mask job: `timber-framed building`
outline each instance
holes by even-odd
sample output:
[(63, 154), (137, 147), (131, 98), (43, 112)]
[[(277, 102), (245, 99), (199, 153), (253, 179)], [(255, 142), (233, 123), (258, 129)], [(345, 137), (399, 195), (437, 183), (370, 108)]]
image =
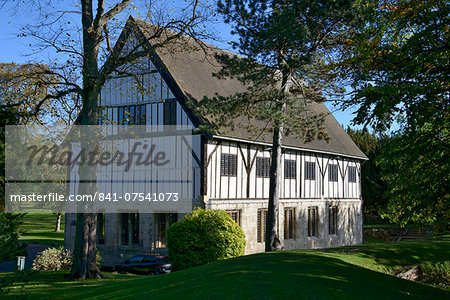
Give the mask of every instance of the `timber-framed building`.
[[(306, 143), (292, 136), (283, 138), (282, 173), (280, 191), (279, 232), (283, 249), (320, 248), (363, 243), (361, 183), (361, 164), (367, 158), (330, 113), (323, 103), (313, 103), (310, 108), (317, 113), (326, 114), (324, 126), (331, 139), (329, 143), (319, 140)], [(220, 80), (212, 75), (222, 68), (215, 58), (215, 54), (227, 52), (211, 45), (202, 50), (195, 46), (189, 47), (190, 41), (187, 37), (181, 52), (173, 49), (158, 48), (130, 68), (142, 81), (144, 85), (151, 85), (153, 93), (142, 93), (134, 87), (133, 81), (125, 76), (111, 76), (104, 86), (99, 102), (107, 119), (122, 122), (127, 114), (129, 123), (147, 125), (187, 125), (198, 127), (203, 119), (194, 114), (186, 103), (217, 95), (228, 96), (244, 89), (238, 80)], [(238, 126), (232, 130), (225, 128), (212, 136), (194, 135), (192, 140), (193, 182), (192, 204), (209, 209), (223, 209), (242, 227), (246, 237), (246, 254), (264, 251), (265, 243), (265, 225), (269, 193), (270, 137), (262, 137), (256, 140), (254, 134)], [(101, 251), (106, 265), (111, 265), (137, 254), (165, 253), (167, 248), (165, 232), (170, 225), (184, 215), (171, 211), (137, 215), (134, 211), (113, 214), (98, 213), (98, 247)], [(155, 26), (131, 16), (119, 40), (126, 41), (121, 51), (138, 43), (152, 43), (149, 38)], [(74, 247), (76, 215), (66, 213), (65, 246), (70, 249)], [(130, 94), (120, 92), (124, 88), (135, 91)]]

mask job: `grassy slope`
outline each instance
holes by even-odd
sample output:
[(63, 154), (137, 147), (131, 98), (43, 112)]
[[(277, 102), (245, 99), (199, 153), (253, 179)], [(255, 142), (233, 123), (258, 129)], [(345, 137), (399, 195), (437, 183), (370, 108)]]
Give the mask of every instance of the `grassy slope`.
[(22, 228), (24, 232), (20, 238), (22, 242), (38, 244), (49, 245), (55, 244), (60, 245), (64, 245), (64, 214), (62, 217), (61, 224), (61, 228), (62, 232), (54, 232), (55, 227), (56, 223), (56, 215), (51, 213), (30, 213), (24, 216), (24, 223)]
[[(33, 298), (61, 298), (70, 297), (99, 299), (140, 298), (144, 297), (148, 298), (195, 299), (231, 299), (235, 298), (256, 299), (274, 298), (303, 299), (319, 298), (332, 299), (450, 299), (450, 292), (435, 288), (429, 285), (405, 280), (385, 274), (399, 266), (420, 262), (449, 260), (450, 236), (438, 239), (408, 242), (363, 245), (323, 250), (301, 250), (267, 253), (245, 256), (166, 275), (149, 277), (143, 276), (108, 274), (109, 279), (98, 281), (73, 282), (63, 278), (63, 273), (49, 272), (34, 277), (24, 290)], [(11, 295), (20, 294), (17, 288)]]

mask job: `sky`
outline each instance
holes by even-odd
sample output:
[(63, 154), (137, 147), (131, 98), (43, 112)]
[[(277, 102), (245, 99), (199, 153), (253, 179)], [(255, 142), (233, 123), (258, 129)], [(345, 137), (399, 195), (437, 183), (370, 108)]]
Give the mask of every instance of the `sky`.
[[(18, 38), (17, 35), (19, 34), (21, 25), (24, 20), (28, 20), (36, 14), (31, 11), (19, 11), (15, 15), (9, 7), (0, 8), (0, 63), (8, 63), (12, 62), (17, 63), (22, 63), (31, 62), (39, 60), (45, 60), (52, 57), (52, 53), (42, 53), (37, 56), (28, 56), (31, 52), (31, 45), (34, 41), (28, 38)], [(216, 46), (230, 50), (232, 48), (225, 42), (234, 39), (230, 32), (232, 27), (220, 21), (215, 24), (212, 24), (217, 35), (221, 41), (216, 41), (208, 40), (208, 42)], [(339, 123), (345, 128), (350, 125), (353, 117), (354, 110), (349, 109), (345, 111), (342, 111), (333, 107), (330, 103), (326, 103), (327, 106)], [(70, 5), (72, 1), (64, 0)]]

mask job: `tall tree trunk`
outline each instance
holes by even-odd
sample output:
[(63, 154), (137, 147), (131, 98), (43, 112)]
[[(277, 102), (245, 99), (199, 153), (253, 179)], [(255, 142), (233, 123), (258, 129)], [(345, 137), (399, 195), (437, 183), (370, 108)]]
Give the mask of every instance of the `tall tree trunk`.
[[(83, 92), (82, 96), (83, 106), (80, 125), (97, 125), (98, 119), (98, 103), (99, 85), (97, 81), (99, 77), (98, 60), (97, 62), (99, 48), (102, 38), (102, 29), (94, 19), (92, 0), (81, 1), (82, 15), (83, 39), (83, 65), (82, 69), (83, 79)], [(76, 233), (74, 251), (74, 260), (71, 271), (71, 278), (78, 279), (101, 278), (102, 276), (95, 262), (97, 253), (96, 240), (96, 227), (97, 221), (96, 206), (96, 202), (78, 202), (77, 212)], [(85, 164), (79, 166), (78, 172), (80, 182), (78, 190), (78, 195), (91, 195), (93, 198), (97, 191), (97, 164)], [(95, 153), (98, 146), (98, 138), (95, 126), (81, 126), (83, 127), (80, 131), (84, 136), (81, 140), (81, 149), (85, 149), (87, 153)]]
[[(71, 277), (75, 279), (89, 279), (93, 278), (97, 279), (102, 277), (96, 262), (97, 249), (96, 244), (96, 227), (97, 221), (96, 206), (96, 202), (90, 201), (81, 201), (77, 203), (77, 210), (76, 233), (74, 251), (74, 260), (71, 272)], [(80, 182), (79, 181), (78, 195), (90, 195), (92, 198), (97, 192), (97, 164), (90, 164), (86, 163), (79, 166), (78, 174)], [(94, 86), (88, 92), (86, 96), (83, 100), (83, 110), (81, 120), (81, 125), (90, 124), (96, 124), (98, 116), (97, 107), (97, 99), (98, 91)], [(98, 133), (95, 126), (81, 126), (80, 132), (81, 140), (81, 148), (91, 155), (98, 155)]]
[(272, 157), (270, 173), (269, 194), (268, 213), (266, 227), (266, 234), (265, 251), (277, 251), (281, 249), (281, 243), (279, 237), (279, 196), (280, 184), (282, 151), (281, 147), (282, 143), (283, 128), (279, 126), (275, 126), (273, 130), (273, 134)]
[(61, 232), (61, 218), (62, 214), (63, 213), (59, 212), (58, 211), (56, 221), (55, 232)]

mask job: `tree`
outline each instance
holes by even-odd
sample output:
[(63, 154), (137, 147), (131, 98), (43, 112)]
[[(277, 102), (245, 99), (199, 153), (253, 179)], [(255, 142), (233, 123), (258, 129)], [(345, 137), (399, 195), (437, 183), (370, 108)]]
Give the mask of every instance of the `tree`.
[(16, 254), (22, 254), (25, 250), (25, 245), (19, 242), (18, 238), (22, 231), (20, 227), (22, 225), (23, 221), (24, 214), (13, 214), (0, 212), (0, 261), (6, 261), (14, 259)]
[[(113, 38), (114, 24), (120, 23), (119, 15), (128, 9), (132, 10), (137, 7), (129, 0), (124, 0), (106, 4), (104, 0), (81, 0), (77, 6), (72, 10), (56, 7), (53, 1), (24, 1), (28, 9), (32, 8), (38, 10), (43, 19), (39, 23), (23, 27), (22, 36), (30, 36), (38, 39), (37, 50), (42, 51), (52, 48), (60, 56), (44, 73), (53, 76), (57, 88), (51, 93), (42, 98), (39, 102), (44, 102), (49, 99), (60, 99), (69, 95), (80, 96), (82, 108), (75, 124), (86, 125), (97, 125), (98, 115), (97, 101), (99, 93), (108, 77), (114, 72), (125, 74), (119, 68), (124, 65), (131, 64), (139, 58), (148, 56), (153, 49), (162, 46), (184, 34), (194, 37), (205, 36), (205, 30), (198, 25), (206, 18), (201, 11), (201, 6), (199, 0), (188, 1), (185, 8), (171, 15), (164, 11), (164, 6), (157, 7), (154, 2), (149, 2), (147, 6), (148, 10), (144, 14), (160, 27), (150, 39), (158, 40), (150, 50), (145, 43), (140, 43), (125, 53), (120, 50), (125, 42), (124, 39), (112, 49), (111, 42)], [(76, 236), (74, 255), (74, 261), (71, 272), (71, 277), (81, 279), (102, 277), (95, 262), (97, 250), (96, 245), (96, 213), (89, 211), (90, 207), (84, 207), (85, 213), (77, 213)], [(79, 177), (90, 183), (80, 185), (79, 194), (94, 194), (96, 190), (96, 166), (85, 165), (79, 168)], [(95, 148), (97, 143), (83, 139), (81, 146), (88, 152)], [(82, 18), (73, 24), (73, 18), (67, 18), (72, 13)], [(80, 40), (75, 37), (79, 31), (81, 35)]]
[(450, 210), (449, 179), (450, 167), (448, 163), (449, 151), (449, 124), (438, 124), (434, 122), (421, 127), (416, 132), (400, 133), (395, 136), (383, 147), (377, 163), (385, 170), (384, 179), (387, 183), (386, 196), (388, 200), (387, 206), (383, 212), (391, 221), (404, 226), (409, 223), (413, 223), (421, 225), (434, 225), (434, 232), (438, 234), (447, 232), (448, 221), (450, 217)]
[(56, 77), (52, 75), (48, 65), (36, 63), (21, 64), (9, 63), (0, 63), (0, 109), (5, 111), (14, 108), (14, 112), (18, 119), (16, 123), (22, 125), (29, 124), (60, 123), (71, 124), (78, 113), (79, 106), (76, 98), (64, 97), (60, 97), (50, 100), (52, 94), (56, 92), (58, 85)]
[[(0, 96), (1, 94), (0, 108), (2, 116), (2, 137), (4, 137), (4, 130), (5, 125), (45, 124), (54, 123), (72, 124), (79, 111), (79, 106), (76, 98), (64, 97), (54, 99), (50, 99), (47, 95), (52, 94), (57, 87), (57, 82), (55, 78), (51, 73), (47, 65), (34, 63), (26, 64), (0, 63)], [(1, 154), (2, 173), (1, 180), (2, 186), (0, 206), (2, 212), (5, 204), (4, 193), (4, 149), (4, 138), (1, 141)], [(55, 232), (61, 231), (60, 227), (63, 206), (55, 204), (52, 207), (56, 216)], [(48, 165), (44, 165), (42, 171), (43, 174), (47, 172), (54, 172), (54, 168), (49, 170)]]
[(381, 167), (378, 163), (382, 158), (381, 155), (383, 147), (388, 141), (388, 137), (375, 135), (375, 133), (371, 133), (367, 130), (356, 130), (348, 127), (346, 131), (358, 147), (362, 151), (366, 154), (369, 160), (362, 164), (361, 169), (362, 179), (361, 177), (362, 197), (364, 200), (364, 212), (371, 214), (380, 215), (386, 207), (388, 200), (385, 193), (387, 186), (384, 177), (386, 174), (385, 166)]
[(344, 108), (355, 104), (358, 108), (354, 123), (374, 126), (377, 131), (388, 130), (396, 121), (400, 128), (393, 140), (384, 148), (382, 166), (392, 164), (392, 171), (387, 175), (389, 204), (388, 216), (393, 221), (403, 224), (410, 222), (434, 224), (448, 222), (449, 182), (449, 168), (447, 160), (450, 151), (449, 122), (449, 77), (448, 73), (450, 58), (448, 29), (450, 5), (446, 0), (393, 0), (383, 1), (369, 13), (367, 22), (359, 29), (359, 33), (354, 39), (348, 40), (348, 58), (340, 66), (343, 73), (350, 76), (353, 91), (349, 100), (344, 103)]
[(216, 75), (220, 78), (229, 77), (238, 79), (247, 87), (246, 91), (226, 97), (217, 97), (213, 99), (203, 99), (200, 103), (203, 114), (215, 115), (211, 131), (217, 124), (231, 126), (229, 115), (241, 117), (250, 121), (249, 127), (255, 127), (272, 134), (269, 200), (265, 251), (271, 251), (281, 249), (278, 233), (278, 217), (279, 185), (281, 168), (282, 140), (286, 134), (293, 134), (307, 142), (313, 139), (328, 139), (322, 124), (324, 116), (312, 113), (309, 106), (311, 102), (324, 100), (324, 94), (342, 91), (340, 87), (334, 82), (335, 76), (329, 69), (331, 61), (338, 57), (344, 41), (352, 36), (352, 27), (359, 21), (360, 11), (365, 8), (360, 1), (324, 1), (320, 0), (306, 1), (272, 0), (219, 0), (219, 11), (232, 26), (239, 39), (234, 45), (244, 57), (221, 55), (218, 59), (223, 63), (223, 69)]
[(5, 136), (5, 125), (12, 125), (17, 124), (19, 120), (17, 111), (15, 107), (0, 107), (0, 182), (0, 257), (0, 261), (5, 261), (14, 259), (15, 255), (24, 253), (24, 246), (20, 243), (18, 239), (21, 232), (21, 226), (23, 222), (24, 214), (12, 214), (4, 212), (5, 208), (5, 146), (4, 142)]

